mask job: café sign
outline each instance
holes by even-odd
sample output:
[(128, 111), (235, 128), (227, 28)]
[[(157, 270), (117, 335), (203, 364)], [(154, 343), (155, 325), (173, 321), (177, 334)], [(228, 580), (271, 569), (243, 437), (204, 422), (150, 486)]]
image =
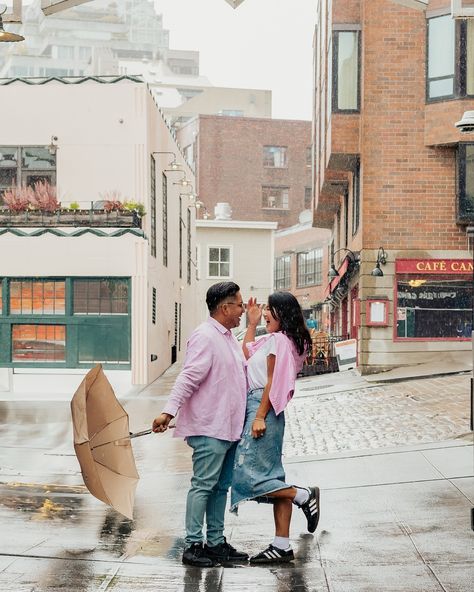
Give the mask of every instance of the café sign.
[(473, 271), (473, 261), (470, 259), (397, 259), (395, 267), (397, 273), (422, 274), (459, 274), (472, 275)]

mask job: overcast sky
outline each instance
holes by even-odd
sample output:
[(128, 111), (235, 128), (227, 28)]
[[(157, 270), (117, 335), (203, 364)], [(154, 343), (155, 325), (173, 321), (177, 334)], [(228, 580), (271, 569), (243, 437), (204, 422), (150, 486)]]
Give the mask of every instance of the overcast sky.
[(225, 0), (155, 0), (157, 11), (163, 14), (163, 26), (170, 31), (170, 48), (198, 50), (200, 54), (200, 72), (216, 86), (265, 89), (272, 90), (272, 109), (274, 118), (311, 120), (312, 94), (312, 45), (316, 14), (316, 0), (245, 0), (237, 9), (233, 9)]

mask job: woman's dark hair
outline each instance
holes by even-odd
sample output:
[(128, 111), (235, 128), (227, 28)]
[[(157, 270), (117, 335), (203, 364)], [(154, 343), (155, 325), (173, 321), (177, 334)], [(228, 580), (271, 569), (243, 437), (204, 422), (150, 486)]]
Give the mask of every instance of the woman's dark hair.
[(206, 302), (208, 309), (211, 314), (216, 311), (219, 304), (228, 299), (233, 297), (240, 291), (240, 287), (236, 283), (232, 282), (220, 282), (211, 286), (208, 290), (206, 296)]
[(293, 341), (298, 352), (301, 355), (311, 347), (311, 338), (305, 322), (299, 302), (294, 295), (288, 292), (275, 292), (268, 297), (268, 306), (272, 314), (280, 323), (280, 330), (285, 334)]

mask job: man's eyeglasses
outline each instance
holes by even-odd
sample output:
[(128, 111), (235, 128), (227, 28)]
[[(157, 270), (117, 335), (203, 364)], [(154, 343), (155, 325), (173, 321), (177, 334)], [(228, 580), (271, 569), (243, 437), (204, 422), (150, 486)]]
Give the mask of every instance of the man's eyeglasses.
[(220, 304), (222, 305), (227, 304), (231, 304), (237, 306), (238, 306), (243, 310), (245, 310), (247, 305), (243, 302), (239, 302), (227, 301)]

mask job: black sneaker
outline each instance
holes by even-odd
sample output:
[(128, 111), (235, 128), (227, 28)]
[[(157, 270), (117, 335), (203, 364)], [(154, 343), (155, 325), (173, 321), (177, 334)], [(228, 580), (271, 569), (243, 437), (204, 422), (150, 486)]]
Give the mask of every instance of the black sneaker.
[(205, 549), (207, 554), (210, 558), (214, 559), (219, 562), (247, 562), (249, 558), (248, 554), (237, 550), (224, 539), (224, 542), (219, 544), (215, 546), (208, 546), (206, 545)]
[(307, 519), (307, 530), (312, 534), (316, 529), (319, 521), (320, 515), (320, 491), (318, 487), (309, 487), (310, 495), (307, 501), (303, 504), (300, 507), (304, 513)]
[(286, 551), (278, 548), (270, 544), (267, 548), (258, 554), (250, 558), (250, 564), (260, 564), (283, 563), (287, 563), (294, 560), (294, 554), (291, 548)]
[(183, 553), (182, 560), (183, 564), (190, 565), (203, 568), (208, 567), (214, 567), (220, 564), (214, 559), (208, 556), (205, 548), (202, 543), (192, 543), (189, 547), (185, 549)]

